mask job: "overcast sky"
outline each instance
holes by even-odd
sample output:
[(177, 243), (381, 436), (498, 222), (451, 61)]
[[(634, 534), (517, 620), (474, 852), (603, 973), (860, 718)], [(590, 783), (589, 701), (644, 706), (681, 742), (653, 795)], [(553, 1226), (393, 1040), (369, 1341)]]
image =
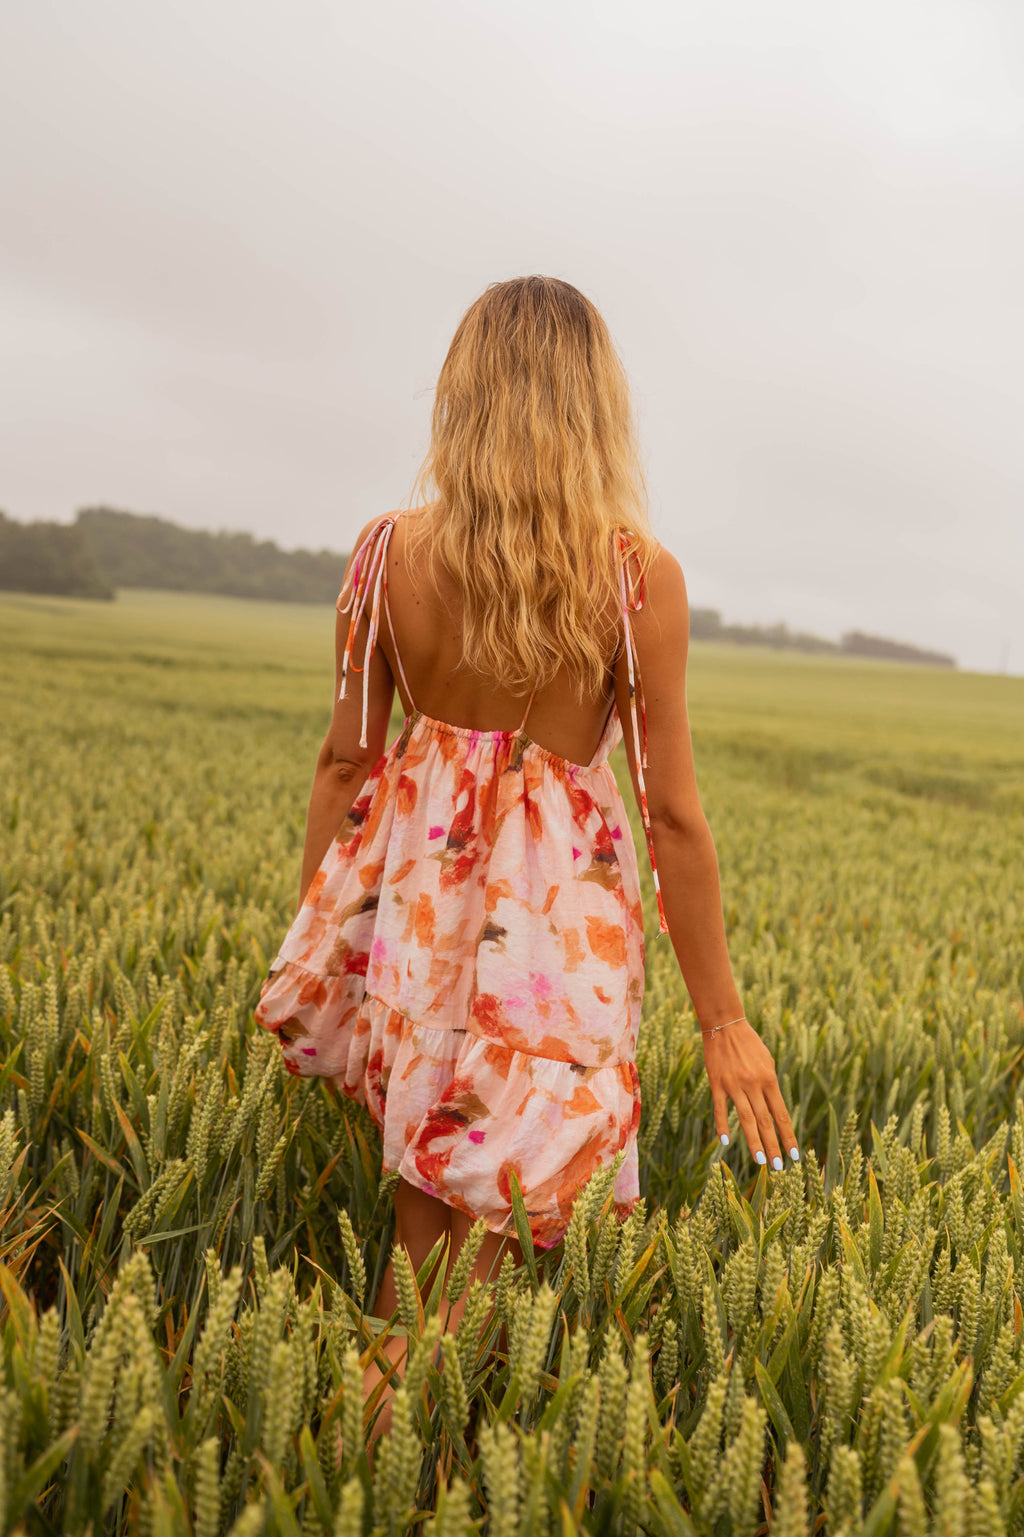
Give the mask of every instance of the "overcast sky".
[(1024, 297), (1024, 9), (1017, 0), (707, 0), (379, 0), (357, 5), (315, 0), (11, 1), (0, 14), (0, 507), (16, 518), (71, 520), (80, 506), (103, 503), (200, 527), (247, 529), (285, 544), (345, 549), (366, 519), (405, 500), (424, 449), (432, 388), (457, 318), (488, 282), (527, 272), (553, 273), (580, 286), (605, 314), (635, 388), (655, 531), (684, 564), (692, 605), (718, 607), (730, 621), (784, 621), (834, 637), (853, 626), (953, 652), (964, 667), (1024, 673)]

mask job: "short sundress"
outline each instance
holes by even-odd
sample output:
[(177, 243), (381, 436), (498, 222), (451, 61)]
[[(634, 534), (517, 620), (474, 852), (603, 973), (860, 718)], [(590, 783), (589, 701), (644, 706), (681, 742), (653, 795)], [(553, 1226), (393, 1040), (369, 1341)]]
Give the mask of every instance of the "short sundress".
[[(614, 702), (592, 762), (576, 765), (531, 741), (524, 720), (515, 731), (469, 729), (427, 716), (414, 706), (396, 645), (396, 659), (410, 709), (401, 731), (373, 767), (329, 847), (264, 981), (254, 1018), (279, 1036), (286, 1070), (298, 1076), (327, 1076), (343, 1094), (367, 1107), (382, 1136), (382, 1167), (500, 1234), (515, 1236), (510, 1177), (518, 1178), (535, 1246), (550, 1249), (564, 1238), (574, 1200), (591, 1175), (625, 1148), (613, 1193), (615, 1214), (624, 1219), (639, 1198), (636, 1137), (642, 1108), (635, 1053), (644, 987), (643, 914), (635, 847), (609, 756), (622, 734)], [(343, 698), (357, 626), (366, 612), (370, 627), (363, 662), (363, 747), (366, 743), (367, 675), (383, 604), (394, 641), (387, 591), (387, 552), (398, 513), (378, 521), (355, 554), (349, 599), (336, 606), (351, 617), (342, 670)], [(654, 875), (661, 931), (666, 930), (643, 782), (647, 733), (628, 613), (643, 603), (643, 576), (632, 576), (629, 534), (615, 532), (641, 809)]]

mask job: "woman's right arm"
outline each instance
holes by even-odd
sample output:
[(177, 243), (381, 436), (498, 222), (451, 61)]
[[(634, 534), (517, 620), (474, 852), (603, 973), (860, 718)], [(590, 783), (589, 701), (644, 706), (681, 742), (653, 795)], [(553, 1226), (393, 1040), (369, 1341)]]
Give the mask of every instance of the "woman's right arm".
[[(297, 912), (302, 906), (310, 884), (340, 826), (355, 801), (372, 767), (384, 751), (395, 686), (387, 660), (379, 644), (373, 651), (365, 676), (362, 670), (370, 627), (364, 613), (357, 627), (344, 700), (339, 698), (350, 615), (339, 610), (336, 614), (334, 699), (331, 719), (316, 762), (307, 813)], [(364, 684), (368, 691), (367, 748), (360, 747), (362, 700)], [(349, 597), (353, 575), (354, 554), (348, 561), (338, 600)], [(363, 527), (353, 549), (358, 550), (377, 519)]]
[[(797, 1141), (779, 1088), (773, 1058), (754, 1028), (744, 1019), (711, 1036), (708, 1032), (745, 1013), (728, 954), (715, 845), (700, 800), (693, 761), (685, 685), (689, 632), (689, 612), (684, 576), (677, 560), (662, 548), (647, 575), (644, 607), (630, 613), (642, 697), (646, 706), (648, 763), (644, 770), (649, 817), (669, 935), (698, 1018), (718, 1133), (727, 1135), (727, 1100), (732, 1099), (752, 1154), (774, 1165), (784, 1152), (796, 1157)], [(638, 801), (640, 796), (630, 722), (627, 661), (623, 650), (615, 672), (616, 703), (624, 728), (625, 749)]]

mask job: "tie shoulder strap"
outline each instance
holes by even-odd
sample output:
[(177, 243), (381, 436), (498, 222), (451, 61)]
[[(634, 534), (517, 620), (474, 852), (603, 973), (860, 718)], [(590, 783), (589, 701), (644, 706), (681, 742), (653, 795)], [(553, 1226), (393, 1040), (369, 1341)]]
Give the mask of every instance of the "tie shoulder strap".
[(528, 699), (522, 720), (517, 730), (516, 735), (521, 735), (525, 730), (527, 719), (534, 700), (538, 685), (534, 684)]
[[(367, 671), (379, 636), (381, 596), (387, 608), (386, 560), (388, 548), (396, 520), (390, 513), (377, 521), (354, 553), (349, 574), (336, 602), (337, 612), (350, 614), (349, 628), (343, 655), (341, 685), (339, 699), (345, 699), (349, 671), (363, 673), (360, 747), (367, 747), (368, 689)], [(357, 666), (352, 655), (357, 628), (364, 615), (368, 615), (369, 629), (361, 667)], [(346, 599), (345, 590), (350, 579), (351, 586)]]
[[(630, 620), (630, 612), (642, 609), (646, 594), (646, 576), (636, 560), (635, 542), (628, 530), (617, 529), (616, 534), (616, 550), (628, 675), (629, 708), (641, 812), (650, 860), (659, 916), (659, 933), (668, 932), (656, 860), (643, 770), (647, 767), (647, 731), (646, 710)], [(639, 684), (640, 725), (638, 725), (637, 700)], [(635, 577), (632, 568), (634, 563), (637, 567)]]

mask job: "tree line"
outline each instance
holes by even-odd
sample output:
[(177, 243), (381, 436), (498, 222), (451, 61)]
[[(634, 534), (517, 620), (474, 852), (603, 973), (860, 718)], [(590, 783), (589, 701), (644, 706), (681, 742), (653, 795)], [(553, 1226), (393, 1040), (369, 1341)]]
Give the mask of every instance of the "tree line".
[(804, 652), (852, 655), (950, 668), (956, 668), (956, 661), (952, 655), (873, 635), (857, 630), (845, 632), (837, 643), (811, 633), (791, 631), (784, 622), (769, 626), (729, 624), (723, 623), (720, 612), (710, 608), (692, 608), (690, 614), (690, 635), (695, 639), (788, 649)]
[(272, 540), (257, 540), (248, 532), (190, 530), (160, 517), (139, 515), (100, 506), (80, 509), (72, 525), (47, 522), (19, 523), (0, 512), (0, 589), (113, 600), (118, 587), (155, 588), (264, 599), (317, 603), (335, 602), (348, 557), (326, 549), (284, 551)]
[[(123, 587), (154, 588), (310, 603), (333, 603), (337, 597), (348, 556), (325, 549), (284, 551), (272, 540), (259, 540), (244, 532), (190, 530), (165, 519), (98, 506), (80, 509), (72, 525), (49, 522), (19, 523), (0, 511), (0, 589), (109, 600)], [(783, 623), (770, 626), (726, 624), (715, 609), (691, 609), (692, 638), (803, 651), (861, 656), (955, 668), (953, 656), (854, 630), (844, 634), (838, 643), (809, 633), (792, 631)]]

